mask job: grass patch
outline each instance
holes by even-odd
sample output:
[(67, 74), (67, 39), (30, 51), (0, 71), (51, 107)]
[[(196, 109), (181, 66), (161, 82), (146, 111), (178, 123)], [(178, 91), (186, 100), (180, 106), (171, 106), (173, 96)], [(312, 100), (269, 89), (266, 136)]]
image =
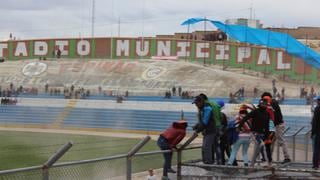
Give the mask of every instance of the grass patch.
[[(2, 170), (42, 165), (50, 157), (62, 146), (69, 141), (73, 141), (73, 147), (57, 162), (66, 162), (91, 159), (105, 157), (122, 154), (126, 154), (132, 147), (138, 143), (141, 139), (124, 138), (106, 137), (102, 136), (84, 135), (63, 134), (49, 133), (26, 132), (6, 131), (0, 131), (0, 138), (1, 142), (0, 147), (0, 170)], [(155, 155), (141, 156), (133, 158), (133, 168), (134, 172), (138, 172), (143, 171), (149, 168), (161, 168), (163, 163), (163, 158), (162, 154), (157, 154)], [(139, 152), (154, 151), (159, 149), (155, 141), (152, 140), (146, 144)], [(200, 154), (200, 151), (194, 152), (195, 151), (189, 152), (187, 151), (183, 154), (184, 160), (195, 158), (199, 158)], [(121, 165), (117, 165), (125, 167), (125, 158)], [(113, 167), (114, 165), (111, 161), (107, 166)], [(173, 160), (173, 164), (176, 164), (176, 159), (174, 155)]]

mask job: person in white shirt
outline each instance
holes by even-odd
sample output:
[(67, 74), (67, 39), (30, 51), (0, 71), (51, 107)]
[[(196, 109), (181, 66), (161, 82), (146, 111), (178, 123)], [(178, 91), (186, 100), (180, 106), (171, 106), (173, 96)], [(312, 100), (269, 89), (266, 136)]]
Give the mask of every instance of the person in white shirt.
[(148, 170), (149, 174), (147, 177), (147, 180), (157, 180), (156, 176), (153, 171), (153, 169), (150, 169)]

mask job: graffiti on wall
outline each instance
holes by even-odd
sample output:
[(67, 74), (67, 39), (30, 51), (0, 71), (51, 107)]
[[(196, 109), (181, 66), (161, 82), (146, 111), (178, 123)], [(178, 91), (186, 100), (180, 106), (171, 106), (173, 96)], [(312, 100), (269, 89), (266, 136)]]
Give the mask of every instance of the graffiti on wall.
[[(89, 38), (85, 39), (45, 39), (33, 40), (0, 42), (0, 58), (4, 58), (8, 60), (31, 59), (41, 57), (54, 58), (57, 50), (61, 50), (61, 57), (68, 58), (89, 58), (128, 59), (151, 58), (154, 56), (174, 56), (180, 59), (195, 61), (202, 61), (207, 63), (220, 64), (226, 64), (233, 67), (243, 67), (266, 72), (285, 75), (293, 79), (304, 79), (312, 81), (317, 81), (317, 77), (318, 71), (306, 64), (300, 59), (292, 56), (279, 49), (272, 49), (256, 46), (252, 46), (236, 43), (225, 42), (221, 43), (197, 41), (177, 40), (149, 38), (94, 38), (92, 39)], [(77, 71), (81, 70), (81, 62), (75, 66), (72, 70)]]

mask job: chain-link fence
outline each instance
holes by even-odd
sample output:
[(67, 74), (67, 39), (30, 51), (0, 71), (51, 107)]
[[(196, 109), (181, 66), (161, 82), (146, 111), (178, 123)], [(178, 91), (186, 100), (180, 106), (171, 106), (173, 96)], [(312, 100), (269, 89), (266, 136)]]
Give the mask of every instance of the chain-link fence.
[[(39, 179), (47, 180), (52, 179), (56, 180), (65, 179), (71, 180), (76, 179), (88, 179), (97, 180), (104, 179), (121, 180), (125, 179), (129, 180), (134, 179), (143, 179), (147, 176), (138, 172), (146, 172), (149, 168), (158, 169), (162, 167), (163, 161), (163, 154), (170, 151), (153, 151), (136, 153), (151, 139), (148, 135), (137, 144), (126, 154), (119, 155), (110, 157), (85, 160), (55, 164), (53, 163), (60, 158), (55, 155), (60, 153), (59, 151), (48, 160), (44, 165), (10, 170), (0, 171), (0, 180), (30, 179), (34, 180)], [(182, 171), (182, 165), (189, 162), (195, 163), (201, 161), (201, 144), (193, 144), (192, 146), (186, 147), (199, 135), (193, 134), (174, 154), (172, 161), (172, 165), (176, 166), (177, 170), (177, 179), (181, 179), (182, 175), (181, 173), (195, 171), (201, 173), (199, 169), (186, 170), (185, 165)], [(309, 130), (307, 133), (299, 134), (300, 129), (293, 134), (286, 137), (293, 161), (306, 161), (311, 159), (311, 142), (305, 140), (310, 137)], [(282, 153), (281, 149), (275, 143), (273, 156), (275, 160), (279, 160), (279, 158)], [(249, 156), (250, 158), (253, 152), (249, 150)]]

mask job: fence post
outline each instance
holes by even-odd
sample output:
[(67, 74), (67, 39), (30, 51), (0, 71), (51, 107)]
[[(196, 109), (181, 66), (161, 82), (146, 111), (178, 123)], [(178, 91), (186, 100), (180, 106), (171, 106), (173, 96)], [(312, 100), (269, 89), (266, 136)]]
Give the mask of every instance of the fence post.
[(67, 143), (60, 148), (56, 153), (51, 156), (48, 160), (42, 167), (42, 180), (49, 180), (49, 168), (59, 159), (71, 148), (73, 144), (72, 142), (69, 142)]
[(182, 155), (182, 151), (183, 150), (179, 149), (177, 151), (177, 180), (181, 180), (181, 171), (182, 167), (181, 169)]
[(188, 146), (197, 136), (198, 138), (198, 134), (195, 131), (192, 135), (182, 146), (178, 148), (177, 153), (177, 180), (181, 180), (181, 173), (182, 167), (181, 169), (182, 157), (182, 150)]
[(310, 130), (306, 133), (305, 138), (305, 160), (307, 163), (308, 159), (308, 153), (309, 141), (311, 130)]
[(132, 170), (132, 156), (140, 150), (151, 138), (150, 136), (147, 136), (143, 139), (130, 150), (127, 155), (127, 180), (131, 180)]
[(293, 153), (292, 154), (293, 158), (293, 162), (295, 162), (295, 151), (296, 139), (296, 135), (303, 129), (305, 128), (303, 127), (302, 127), (294, 134), (293, 135), (293, 142), (292, 147)]

